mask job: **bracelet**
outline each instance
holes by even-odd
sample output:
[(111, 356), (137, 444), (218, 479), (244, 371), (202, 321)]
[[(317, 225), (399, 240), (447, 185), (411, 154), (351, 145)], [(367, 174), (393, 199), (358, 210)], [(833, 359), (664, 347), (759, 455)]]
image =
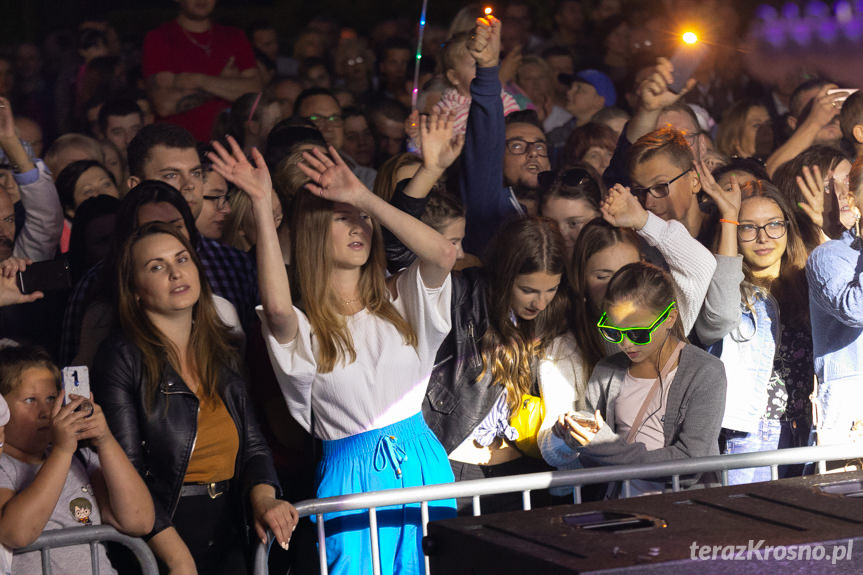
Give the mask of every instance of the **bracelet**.
[(719, 222), (722, 223), (727, 223), (732, 224), (736, 226), (738, 226), (740, 225), (738, 221), (731, 220), (725, 219), (719, 219)]

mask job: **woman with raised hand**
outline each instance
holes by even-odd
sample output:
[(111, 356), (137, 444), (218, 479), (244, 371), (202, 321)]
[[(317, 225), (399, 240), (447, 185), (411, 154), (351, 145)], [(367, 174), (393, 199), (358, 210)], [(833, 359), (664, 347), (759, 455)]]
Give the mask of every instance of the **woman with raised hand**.
[[(738, 293), (727, 295), (737, 310), (738, 326), (722, 338), (719, 352), (724, 364), (728, 382), (721, 446), (724, 453), (744, 453), (805, 445), (808, 438), (810, 405), (808, 397), (812, 390), (813, 372), (812, 345), (805, 268), (808, 253), (785, 195), (769, 182), (759, 181), (747, 183), (742, 191), (732, 179), (736, 195), (743, 196), (736, 225), (719, 242), (742, 254), (744, 280)], [(728, 470), (729, 484), (737, 484), (770, 480), (770, 467)]]
[[(359, 182), (334, 149), (305, 153), (301, 167), (311, 181), (295, 198), (291, 231), (302, 309), (295, 308), (271, 213), (271, 179), (261, 154), (252, 150), (253, 166), (236, 143), (228, 137), (231, 153), (217, 142), (214, 169), (250, 196), (257, 226), (257, 258), (262, 306), (259, 310), (273, 365), (291, 413), (311, 434), (323, 440), (323, 454), (318, 473), (318, 497), (453, 481), (453, 476), (441, 444), (424, 422), (420, 409), (437, 348), (450, 330), (450, 271), (456, 259), (456, 248), (437, 232), (382, 200)], [(381, 565), (384, 573), (415, 573), (422, 563), (420, 512), (413, 504), (378, 510)], [(371, 570), (368, 518), (364, 511), (336, 513), (325, 515), (330, 573), (365, 573)], [(385, 226), (418, 256), (416, 262), (388, 281), (380, 226)], [(430, 502), (431, 519), (454, 515), (454, 501)]]

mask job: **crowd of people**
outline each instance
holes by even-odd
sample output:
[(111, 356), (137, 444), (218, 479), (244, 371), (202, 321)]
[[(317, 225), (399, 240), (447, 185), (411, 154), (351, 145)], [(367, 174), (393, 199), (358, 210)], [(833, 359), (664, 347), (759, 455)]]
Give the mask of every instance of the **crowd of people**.
[[(124, 41), (104, 19), (81, 22), (67, 67), (46, 61), (47, 45), (27, 41), (0, 56), (0, 173), (0, 573), (40, 573), (39, 553), (12, 554), (47, 530), (102, 523), (147, 541), (165, 574), (248, 573), (253, 546), (274, 536), (271, 572), (315, 572), (314, 527), (290, 503), (304, 499), (551, 470), (661, 461), (863, 440), (863, 238), (863, 95), (802, 66), (769, 83), (743, 66), (739, 49), (747, 28), (733, 2), (555, 0), (549, 30), (536, 20), (532, 1), (513, 0), (485, 15), (480, 5), (467, 5), (446, 25), (429, 23), (418, 60), (414, 25), (384, 19), (366, 35), (329, 16), (314, 17), (295, 37), (288, 57), (271, 22), (256, 22), (244, 30), (214, 21), (215, 0), (178, 0), (177, 17), (148, 32), (140, 45)], [(423, 566), (421, 510), (414, 504), (379, 508), (377, 527), (383, 573), (419, 573)], [(324, 515), (329, 573), (371, 573), (369, 515), (343, 511)], [(95, 559), (102, 573), (136, 572), (120, 548), (72, 546), (51, 552), (52, 573), (84, 573)], [(690, 78), (678, 58), (679, 36), (668, 22), (700, 22), (709, 46)], [(472, 499), (430, 502), (430, 520), (472, 513)], [(520, 509), (521, 494), (483, 497), (483, 513)], [(771, 479), (768, 467), (729, 471), (732, 485)], [(67, 393), (67, 366), (89, 374), (89, 392)], [(670, 484), (662, 478), (632, 482), (633, 495), (661, 494)], [(564, 490), (533, 492), (534, 505), (571, 502)], [(608, 484), (585, 497), (618, 497), (620, 486)], [(809, 472), (802, 465), (779, 468), (783, 478)], [(684, 488), (710, 483), (713, 477), (690, 476)]]

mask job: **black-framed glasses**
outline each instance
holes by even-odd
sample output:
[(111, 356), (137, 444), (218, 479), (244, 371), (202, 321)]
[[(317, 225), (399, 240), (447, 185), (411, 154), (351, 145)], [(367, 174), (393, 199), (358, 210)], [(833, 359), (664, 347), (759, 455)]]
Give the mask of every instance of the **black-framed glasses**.
[(225, 208), (229, 203), (232, 196), (231, 192), (227, 192), (227, 193), (219, 195), (204, 195), (203, 198), (205, 200), (214, 202), (217, 210), (221, 210)]
[(761, 226), (757, 226), (753, 224), (742, 224), (738, 225), (737, 230), (738, 240), (741, 242), (748, 242), (756, 240), (760, 231), (763, 229), (768, 238), (775, 239), (781, 239), (787, 232), (787, 226), (788, 222), (785, 220), (773, 220)]
[(517, 137), (506, 140), (506, 146), (508, 151), (514, 155), (521, 155), (528, 154), (532, 148), (539, 157), (548, 157), (549, 154), (547, 141), (543, 140), (533, 141), (528, 141), (522, 138)]
[(668, 306), (649, 327), (641, 327), (621, 328), (604, 324), (608, 314), (604, 312), (597, 323), (597, 326), (603, 338), (607, 341), (614, 344), (618, 344), (622, 343), (624, 336), (636, 345), (646, 345), (651, 343), (653, 333), (668, 317), (671, 311), (677, 303), (673, 300)]
[(694, 169), (691, 167), (689, 168), (667, 182), (654, 184), (653, 186), (647, 187), (632, 187), (630, 192), (641, 198), (645, 198), (647, 193), (648, 193), (655, 198), (659, 199), (667, 197), (669, 194), (669, 186)]
[(316, 123), (314, 124), (323, 123), (326, 125), (338, 125), (343, 121), (343, 117), (339, 114), (335, 114), (327, 116), (313, 114), (303, 119)]
[(549, 189), (558, 181), (568, 187), (575, 187), (580, 186), (586, 183), (595, 182), (590, 173), (582, 168), (572, 168), (561, 172), (549, 171), (540, 172), (537, 176), (539, 185), (541, 189)]

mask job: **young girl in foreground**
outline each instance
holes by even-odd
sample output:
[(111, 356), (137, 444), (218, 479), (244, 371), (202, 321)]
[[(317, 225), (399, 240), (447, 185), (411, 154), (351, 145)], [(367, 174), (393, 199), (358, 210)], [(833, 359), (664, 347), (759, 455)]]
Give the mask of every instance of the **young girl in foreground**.
[[(604, 339), (619, 346), (621, 352), (599, 361), (588, 383), (586, 401), (590, 410), (595, 412), (593, 421), (577, 420), (575, 414), (570, 413), (560, 416), (553, 432), (573, 450), (572, 454), (584, 467), (630, 463), (643, 463), (719, 454), (717, 441), (724, 407), (726, 379), (720, 360), (687, 343), (680, 324), (674, 285), (667, 273), (650, 264), (639, 262), (626, 265), (615, 273), (608, 285), (600, 319), (596, 325)], [(661, 491), (664, 485), (662, 481), (632, 481), (633, 495)]]
[[(11, 416), (5, 430), (5, 448), (0, 460), (0, 544), (13, 549), (29, 545), (46, 530), (106, 523), (133, 536), (145, 535), (154, 524), (154, 508), (145, 483), (135, 470), (109, 429), (101, 407), (93, 401), (92, 410), (81, 407), (87, 398), (73, 395), (64, 407), (59, 382), (59, 372), (46, 352), (39, 348), (27, 346), (0, 350), (0, 391), (8, 403)], [(102, 546), (98, 545), (93, 553), (84, 544), (52, 550), (50, 562), (52, 573), (73, 574), (90, 572), (92, 558), (96, 559), (101, 573), (114, 573)], [(24, 575), (42, 573), (40, 553), (32, 552), (14, 556), (11, 572)], [(81, 440), (90, 440), (90, 447), (78, 447)]]
[[(295, 263), (304, 312), (295, 307), (271, 215), (271, 180), (262, 157), (254, 150), (255, 167), (248, 163), (237, 143), (229, 139), (233, 153), (214, 143), (218, 156), (213, 155), (214, 169), (250, 196), (257, 226), (257, 257), (262, 305), (259, 309), (272, 363), (292, 415), (313, 435), (325, 441), (318, 473), (318, 497), (453, 481), (445, 450), (423, 420), (420, 410), (437, 348), (450, 330), (450, 271), (456, 259), (456, 248), (440, 234), (374, 195), (357, 180), (331, 146), (329, 156), (318, 149), (304, 155), (303, 170), (312, 182), (296, 195), (291, 229)], [(416, 506), (397, 506), (378, 510), (381, 564), (384, 573), (419, 573), (422, 564), (420, 512)], [(330, 573), (365, 573), (371, 571), (368, 520), (365, 511), (333, 513), (326, 516), (327, 552)], [(417, 261), (388, 282), (385, 277), (385, 257), (380, 229), (383, 224), (417, 255)], [(454, 515), (454, 501), (430, 502), (431, 519)]]

